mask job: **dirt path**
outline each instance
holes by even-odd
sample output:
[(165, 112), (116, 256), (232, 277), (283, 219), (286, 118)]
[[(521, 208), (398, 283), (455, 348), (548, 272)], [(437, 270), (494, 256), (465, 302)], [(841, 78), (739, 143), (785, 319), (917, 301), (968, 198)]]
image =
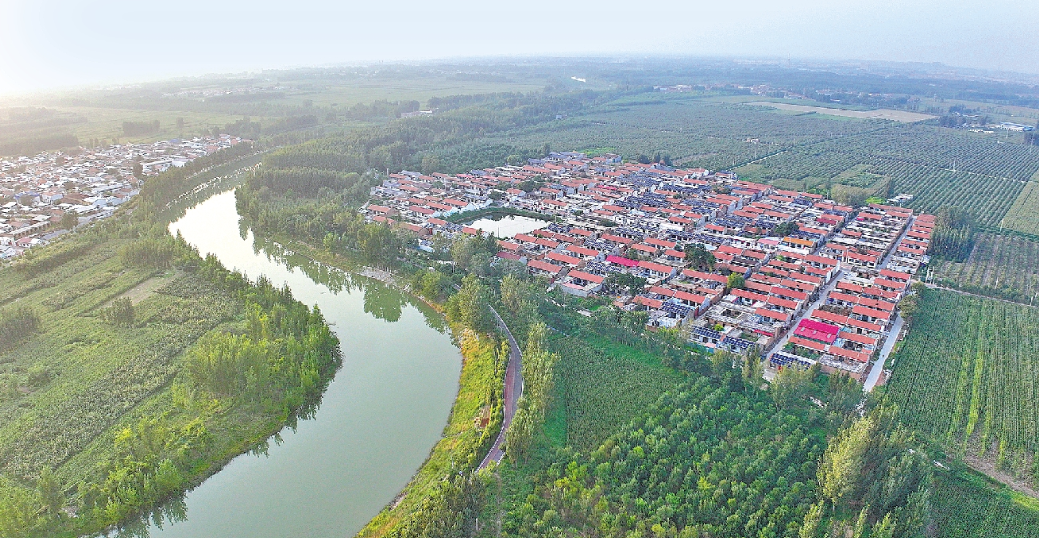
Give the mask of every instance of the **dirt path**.
[(973, 469), (984, 474), (1018, 492), (1039, 499), (1039, 491), (1032, 487), (1026, 482), (998, 469), (993, 461), (969, 454), (963, 457), (963, 462)]
[(129, 298), (132, 304), (136, 305), (143, 301), (154, 294), (165, 285), (181, 274), (179, 271), (168, 274), (164, 274), (148, 278), (132, 288), (121, 294), (111, 301), (102, 306), (104, 307), (110, 306), (115, 299)]

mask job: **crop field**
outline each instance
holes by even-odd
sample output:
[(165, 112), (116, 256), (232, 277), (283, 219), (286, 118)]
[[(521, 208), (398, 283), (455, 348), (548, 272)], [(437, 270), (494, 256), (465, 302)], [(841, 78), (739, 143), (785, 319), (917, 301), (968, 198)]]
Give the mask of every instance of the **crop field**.
[(1026, 184), (1001, 222), (999, 226), (1027, 234), (1039, 236), (1039, 171), (1033, 179)]
[(738, 168), (737, 172), (749, 180), (773, 183), (785, 187), (813, 188), (825, 185), (842, 184), (865, 188), (872, 186), (870, 182), (890, 177), (894, 182), (896, 194), (907, 193), (915, 196), (908, 206), (919, 211), (932, 212), (946, 204), (967, 211), (981, 226), (998, 227), (1006, 216), (1026, 228), (1031, 217), (1028, 211), (1032, 204), (1039, 204), (1039, 194), (1032, 194), (1027, 182), (1039, 169), (1039, 152), (1034, 147), (1002, 142), (991, 136), (960, 132), (927, 125), (890, 125), (871, 131), (794, 147)]
[(658, 358), (630, 347), (609, 342), (602, 338), (580, 338), (561, 336), (551, 339), (549, 344), (552, 351), (559, 353), (560, 359), (556, 366), (555, 394), (550, 406), (546, 428), (566, 435), (561, 441), (582, 451), (593, 449), (627, 423), (665, 392), (674, 388), (681, 382), (681, 376), (674, 371), (663, 367)]
[(963, 290), (971, 293), (1031, 304), (1039, 290), (1039, 242), (1015, 236), (981, 233), (976, 238), (974, 247), (968, 258), (962, 262), (934, 259), (930, 265), (933, 282), (939, 285)]
[(875, 167), (874, 172), (892, 177), (895, 181), (895, 193), (913, 193), (915, 198), (905, 205), (919, 212), (934, 212), (943, 206), (948, 205), (962, 210), (973, 217), (976, 223), (982, 226), (997, 227), (1018, 196), (1025, 184), (1017, 180), (997, 178), (968, 172), (929, 168), (893, 161), (885, 161)]
[[(343, 73), (317, 76), (313, 73), (288, 71), (277, 74), (280, 91), (227, 96), (219, 95), (224, 91), (254, 89), (266, 81), (203, 79), (145, 85), (140, 88), (107, 92), (82, 91), (29, 101), (11, 98), (0, 101), (0, 155), (34, 154), (41, 151), (75, 146), (119, 142), (145, 143), (209, 133), (245, 118), (268, 128), (289, 117), (311, 115), (320, 123), (339, 128), (354, 126), (362, 122), (341, 115), (353, 106), (378, 101), (417, 101), (424, 104), (432, 97), (509, 92), (525, 93), (544, 89), (546, 79), (457, 73), (399, 72), (387, 69), (377, 73)], [(145, 133), (126, 134), (122, 122), (128, 122), (159, 123), (159, 129)]]
[(933, 508), (933, 536), (968, 538), (984, 538), (996, 536), (1007, 538), (1036, 538), (1039, 534), (1039, 504), (1036, 500), (1002, 488), (993, 489), (994, 485), (975, 474), (944, 471), (937, 473), (934, 490), (930, 501)]
[(965, 132), (928, 125), (909, 124), (898, 125), (848, 138), (821, 143), (812, 148), (822, 153), (837, 152), (854, 154), (865, 160), (870, 157), (893, 160), (931, 168), (952, 169), (990, 176), (1026, 181), (1039, 169), (1039, 148), (1004, 142), (994, 135)]
[(888, 392), (901, 410), (903, 420), (947, 443), (955, 450), (969, 450), (1020, 472), (1029, 467), (1028, 461), (1039, 447), (1039, 309), (992, 299), (980, 298), (942, 290), (925, 290), (907, 340), (894, 356), (895, 366)]

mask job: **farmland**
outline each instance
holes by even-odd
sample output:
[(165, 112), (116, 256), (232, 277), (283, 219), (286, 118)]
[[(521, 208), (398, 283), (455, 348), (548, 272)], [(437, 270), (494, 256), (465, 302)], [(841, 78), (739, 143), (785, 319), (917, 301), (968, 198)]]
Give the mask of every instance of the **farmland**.
[(931, 281), (941, 286), (958, 289), (972, 293), (1031, 304), (1039, 288), (1039, 242), (1013, 235), (1001, 235), (989, 233), (979, 233), (968, 259), (958, 262), (935, 258), (930, 265)]
[(901, 410), (903, 420), (959, 452), (968, 451), (988, 458), (1018, 474), (1033, 474), (1032, 458), (1039, 446), (1039, 399), (1039, 312), (1026, 306), (939, 290), (925, 290), (911, 331), (903, 346), (894, 356), (894, 372), (888, 393)]
[(775, 108), (780, 110), (804, 113), (812, 113), (860, 119), (882, 119), (903, 122), (916, 122), (934, 118), (929, 115), (897, 110), (883, 109), (862, 111), (828, 107), (798, 105), (789, 103), (769, 102), (752, 102), (748, 105), (761, 106)]
[(589, 338), (559, 337), (550, 341), (550, 348), (561, 356), (561, 361), (557, 368), (557, 389), (549, 415), (555, 410), (557, 422), (551, 425), (565, 432), (565, 444), (583, 451), (593, 449), (610, 435), (631, 420), (636, 412), (653, 402), (659, 394), (675, 387), (681, 378), (676, 373), (663, 367), (656, 357), (631, 347), (610, 342), (603, 338)]
[[(353, 107), (374, 102), (424, 102), (432, 97), (503, 92), (527, 92), (543, 89), (545, 80), (538, 78), (512, 78), (410, 70), (382, 69), (377, 73), (354, 71), (319, 76), (307, 71), (285, 71), (277, 73), (274, 84), (269, 77), (251, 79), (218, 77), (147, 84), (138, 87), (104, 91), (86, 91), (46, 96), (31, 100), (11, 98), (0, 101), (0, 155), (32, 154), (39, 151), (69, 147), (102, 145), (112, 142), (150, 142), (212, 133), (214, 128), (224, 132), (247, 130), (238, 134), (251, 138), (294, 130), (292, 121), (307, 117), (305, 128), (316, 131), (352, 127), (372, 121), (385, 121), (386, 117), (372, 117)], [(123, 122), (158, 123), (157, 128), (142, 132), (127, 132)]]
[[(718, 170), (733, 168), (746, 180), (773, 183), (784, 188), (827, 190), (834, 185), (849, 185), (886, 198), (888, 193), (875, 191), (890, 179), (893, 186), (891, 194), (909, 193), (915, 197), (907, 206), (930, 213), (947, 204), (968, 211), (980, 226), (997, 228), (1014, 205), (1028, 202), (1020, 197), (1030, 178), (1039, 171), (1039, 152), (1033, 147), (1004, 141), (993, 135), (966, 132), (918, 123), (906, 124), (883, 120), (840, 119), (822, 115), (792, 115), (696, 95), (673, 96), (644, 94), (619, 98), (605, 104), (589, 107), (556, 121), (514, 129), (501, 134), (476, 138), (467, 144), (469, 155), (477, 148), (493, 149), (499, 161), (511, 152), (518, 155), (537, 151), (546, 144), (554, 150), (613, 151), (629, 159), (666, 157), (679, 166)], [(441, 147), (431, 152), (443, 163), (459, 163), (448, 171), (462, 171), (464, 159), (456, 159), (457, 148)], [(1027, 221), (1027, 205), (1015, 213)]]
[[(1023, 188), (1004, 218), (999, 226), (1033, 236), (1039, 236), (1039, 177), (1033, 177)], [(1039, 176), (1039, 172), (1035, 175)]]
[(906, 193), (915, 195), (908, 207), (930, 213), (946, 204), (968, 211), (981, 226), (997, 227), (1026, 187), (1027, 182), (1039, 169), (1039, 154), (1034, 147), (1002, 142), (991, 136), (959, 132), (932, 126), (915, 125), (892, 125), (868, 132), (796, 147), (737, 169), (746, 179), (783, 184), (789, 188), (800, 183), (807, 189), (834, 184), (846, 184), (858, 187), (871, 187), (869, 180), (893, 179), (895, 194)]
[(931, 500), (934, 513), (932, 524), (936, 536), (971, 538), (984, 538), (995, 536), (1010, 538), (1034, 538), (1039, 535), (1039, 508), (1035, 500), (994, 485), (983, 477), (968, 473), (956, 473), (945, 471), (937, 474)]
[(506, 144), (523, 149), (541, 148), (546, 143), (555, 150), (581, 150), (605, 148), (632, 159), (641, 154), (651, 157), (658, 153), (669, 155), (679, 164), (690, 167), (700, 166), (717, 170), (759, 158), (793, 145), (813, 142), (831, 137), (842, 136), (877, 128), (873, 122), (844, 121), (819, 117), (802, 117), (777, 114), (764, 109), (705, 101), (692, 97), (667, 97), (652, 94), (616, 101), (550, 124), (512, 131), (499, 137), (479, 139), (477, 143), (483, 145)]

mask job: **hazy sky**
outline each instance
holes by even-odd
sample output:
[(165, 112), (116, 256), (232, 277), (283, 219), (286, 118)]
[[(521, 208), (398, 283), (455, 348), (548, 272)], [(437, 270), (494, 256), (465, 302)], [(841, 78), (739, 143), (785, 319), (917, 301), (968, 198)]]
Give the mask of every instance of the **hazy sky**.
[(499, 55), (544, 55), (646, 53), (941, 62), (947, 65), (1039, 73), (1039, 0), (884, 0), (849, 2), (838, 0), (725, 0), (672, 2), (653, 0), (620, 2), (612, 0), (450, 1), (381, 0), (375, 1), (165, 0), (0, 0), (0, 94), (61, 86), (149, 80), (174, 76), (326, 64)]

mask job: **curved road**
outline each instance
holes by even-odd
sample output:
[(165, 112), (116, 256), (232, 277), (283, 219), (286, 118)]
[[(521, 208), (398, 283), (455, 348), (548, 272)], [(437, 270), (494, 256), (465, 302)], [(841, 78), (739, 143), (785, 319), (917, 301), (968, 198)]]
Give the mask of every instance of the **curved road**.
[(522, 367), (522, 358), (520, 350), (511, 332), (495, 309), (488, 305), (494, 315), (499, 326), (505, 333), (509, 341), (510, 355), (505, 375), (503, 396), (504, 404), (504, 415), (501, 430), (493, 445), (481, 463), (479, 469), (485, 469), (491, 462), (499, 463), (504, 455), (502, 448), (507, 431), (515, 414), (518, 400), (523, 390)]

